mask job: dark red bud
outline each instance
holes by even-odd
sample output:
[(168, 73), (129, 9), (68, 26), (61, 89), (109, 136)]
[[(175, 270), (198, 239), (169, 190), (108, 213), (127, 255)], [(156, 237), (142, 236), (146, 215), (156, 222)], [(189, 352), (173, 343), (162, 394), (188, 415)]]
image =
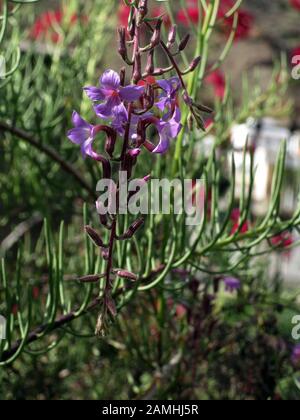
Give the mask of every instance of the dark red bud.
[(200, 56), (196, 58), (191, 62), (191, 63), (189, 67), (189, 71), (194, 71), (197, 67), (201, 61), (202, 57)]
[(85, 230), (89, 236), (97, 246), (102, 247), (104, 247), (105, 246), (101, 238), (97, 232), (90, 226), (85, 226)]
[(159, 19), (156, 24), (156, 26), (151, 39), (150, 43), (152, 48), (156, 47), (160, 42), (161, 38), (161, 31), (162, 21), (163, 20)]
[(188, 33), (181, 41), (178, 46), (179, 51), (183, 51), (186, 47), (189, 41), (190, 37), (190, 36)]
[(124, 27), (120, 27), (119, 29), (118, 27), (118, 53), (120, 54), (124, 61), (126, 61), (127, 57), (126, 37), (126, 31)]
[(131, 225), (127, 230), (122, 236), (118, 237), (119, 240), (123, 240), (132, 238), (133, 236), (137, 231), (144, 223), (144, 219), (142, 218), (140, 218), (131, 224)]
[(101, 278), (105, 277), (105, 274), (101, 274), (103, 275), (88, 275), (80, 277), (77, 280), (83, 283), (94, 283), (98, 281)]

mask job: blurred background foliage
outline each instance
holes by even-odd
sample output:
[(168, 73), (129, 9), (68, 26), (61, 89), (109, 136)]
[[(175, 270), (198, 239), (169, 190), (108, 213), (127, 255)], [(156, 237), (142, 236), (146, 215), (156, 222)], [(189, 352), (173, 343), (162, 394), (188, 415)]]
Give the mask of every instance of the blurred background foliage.
[[(204, 233), (192, 256), (179, 263), (192, 246), (182, 220), (174, 222), (166, 217), (150, 218), (135, 242), (118, 249), (118, 260), (137, 270), (150, 282), (162, 272), (160, 264), (167, 262), (176, 236), (176, 259), (157, 286), (138, 293), (130, 288), (118, 303), (120, 314), (112, 325), (108, 336), (100, 340), (94, 337), (98, 294), (97, 285), (84, 286), (72, 280), (78, 276), (99, 271), (103, 263), (82, 231), (84, 223), (97, 223), (94, 211), (94, 186), (101, 175), (100, 169), (88, 160), (83, 161), (78, 151), (66, 138), (73, 109), (79, 110), (89, 120), (90, 105), (81, 90), (84, 85), (95, 84), (104, 68), (119, 68), (122, 64), (117, 56), (115, 30), (117, 24), (126, 22), (126, 9), (119, 0), (69, 1), (40, 1), (29, 4), (1, 1), (3, 24), (7, 5), (7, 23), (1, 44), (10, 74), (0, 82), (0, 251), (1, 257), (0, 311), (9, 321), (7, 342), (1, 341), (0, 394), (3, 399), (193, 399), (299, 399), (299, 366), (290, 360), (295, 344), (291, 337), (291, 318), (299, 313), (298, 288), (286, 288), (279, 269), (269, 273), (265, 242), (275, 249), (277, 260), (288, 259), (289, 249), (297, 245), (297, 240), (282, 249), (283, 242), (272, 242), (272, 237), (299, 226), (299, 209), (289, 218), (281, 218), (279, 212), (280, 193), (275, 190), (284, 177), (284, 146), (281, 150), (274, 176), (275, 189), (270, 200), (271, 217), (257, 221), (251, 211), (251, 187), (244, 185), (241, 201), (229, 200), (225, 208), (221, 198), (227, 198), (234, 183), (234, 174), (225, 153), (231, 153), (230, 134), (232, 126), (251, 118), (280, 117), (289, 126), (298, 124), (297, 83), (290, 78), (290, 54), (299, 41), (298, 12), (286, 1), (268, 2), (268, 20), (260, 2), (243, 0), (241, 16), (247, 29), (218, 27), (209, 35), (209, 27), (197, 29), (199, 19), (192, 10), (198, 2), (188, 1), (151, 2), (153, 15), (166, 14), (165, 33), (172, 18), (178, 23), (180, 35), (190, 32), (193, 38), (193, 48), (202, 50), (203, 64), (196, 79), (189, 83), (198, 99), (214, 108), (214, 121), (205, 120), (206, 134), (195, 130), (175, 145), (169, 156), (157, 157), (142, 156), (134, 176), (142, 176), (152, 171), (159, 176), (170, 176), (184, 167), (184, 175), (193, 178), (205, 175), (213, 197)], [(231, 293), (223, 287), (225, 274), (241, 279), (242, 287)], [(212, 134), (215, 147), (209, 158), (201, 148), (206, 136)], [(58, 328), (55, 322), (70, 313), (77, 319)], [(227, 219), (228, 207), (243, 210), (237, 220)], [(28, 346), (29, 330), (40, 338)], [(191, 48), (182, 59), (184, 63), (195, 54)], [(242, 231), (246, 222), (254, 228), (247, 232)], [(218, 224), (225, 222), (224, 233)]]

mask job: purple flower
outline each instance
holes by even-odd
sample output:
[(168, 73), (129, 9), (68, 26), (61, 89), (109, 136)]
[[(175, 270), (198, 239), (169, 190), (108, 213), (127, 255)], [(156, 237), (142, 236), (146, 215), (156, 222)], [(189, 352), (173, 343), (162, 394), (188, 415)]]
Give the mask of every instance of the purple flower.
[(295, 365), (298, 365), (300, 362), (300, 344), (298, 344), (294, 346), (291, 359), (292, 359), (292, 363)]
[(176, 102), (178, 90), (180, 89), (181, 85), (180, 81), (178, 77), (172, 77), (171, 79), (167, 80), (161, 80), (157, 81), (157, 83), (163, 91), (164, 92), (160, 95), (159, 100), (155, 105), (162, 111), (166, 108), (172, 110)]
[(124, 87), (120, 85), (120, 79), (119, 74), (112, 70), (107, 70), (100, 79), (100, 87), (89, 86), (84, 89), (90, 99), (95, 102), (100, 101), (105, 101), (105, 102), (94, 107), (96, 114), (101, 118), (107, 118), (112, 116), (113, 111), (114, 107), (118, 106), (124, 101), (128, 102), (132, 102), (138, 100), (142, 94), (144, 90), (144, 86), (137, 86), (131, 85)]
[(240, 289), (241, 285), (241, 283), (239, 279), (232, 277), (226, 277), (225, 279), (224, 277), (224, 282), (226, 291), (233, 292), (236, 290)]
[(125, 125), (128, 121), (128, 113), (123, 103), (120, 104), (113, 109), (113, 113), (112, 126), (118, 133), (121, 136), (123, 136), (125, 132)]
[(72, 142), (81, 146), (81, 151), (84, 158), (88, 155), (92, 156), (93, 153), (92, 148), (92, 144), (94, 140), (95, 136), (95, 127), (87, 122), (74, 110), (72, 117), (72, 121), (74, 125), (73, 129), (69, 130), (67, 136)]
[[(123, 136), (125, 132), (125, 125), (128, 121), (128, 113), (124, 105), (120, 103), (120, 105), (114, 108), (113, 111), (112, 127), (117, 131), (120, 136)], [(152, 112), (147, 112), (140, 116), (131, 113), (130, 127), (129, 138), (134, 141), (137, 137), (137, 128), (139, 121), (151, 118), (153, 118)]]
[(171, 119), (167, 120), (165, 119), (161, 119), (156, 122), (156, 125), (160, 138), (159, 142), (155, 149), (151, 152), (153, 153), (162, 154), (166, 152), (169, 148), (170, 144), (170, 140), (176, 138), (181, 130), (182, 126), (180, 122), (181, 118), (181, 114), (179, 109), (177, 106)]

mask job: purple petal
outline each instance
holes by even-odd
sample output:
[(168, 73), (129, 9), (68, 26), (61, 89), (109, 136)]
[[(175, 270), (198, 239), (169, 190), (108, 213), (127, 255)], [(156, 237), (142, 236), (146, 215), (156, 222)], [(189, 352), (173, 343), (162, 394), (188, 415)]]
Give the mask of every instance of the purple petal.
[(162, 112), (166, 108), (167, 104), (171, 102), (167, 99), (169, 98), (163, 97), (159, 102), (155, 103), (155, 106), (161, 110)]
[(93, 153), (92, 148), (92, 144), (94, 140), (94, 138), (93, 137), (89, 137), (82, 145), (81, 147), (81, 151), (84, 158), (86, 158), (86, 156), (92, 156)]
[(119, 74), (112, 70), (106, 70), (100, 80), (100, 83), (104, 88), (109, 89), (115, 90), (119, 88), (120, 84), (120, 79)]
[(74, 128), (68, 131), (67, 136), (73, 143), (80, 145), (84, 143), (89, 137), (91, 133), (91, 132), (90, 128), (78, 127), (76, 128)]
[(227, 290), (231, 292), (235, 290), (237, 290), (241, 287), (241, 283), (239, 279), (232, 277), (226, 277), (225, 279), (224, 277), (224, 282), (226, 290)]
[(178, 77), (174, 77), (167, 80), (161, 80), (157, 81), (158, 85), (168, 94), (171, 95), (171, 94), (173, 95), (177, 92), (180, 87), (181, 84), (179, 79)]
[(84, 90), (89, 98), (93, 101), (100, 101), (105, 99), (106, 97), (105, 92), (100, 88), (92, 86), (87, 86), (89, 87), (85, 87)]
[(169, 124), (169, 134), (171, 138), (176, 138), (178, 135), (182, 127), (181, 122), (180, 124), (181, 116), (180, 108), (176, 107), (172, 118), (168, 124)]
[(113, 109), (119, 105), (120, 103), (120, 98), (117, 96), (111, 96), (107, 101), (106, 103), (101, 104), (94, 107), (95, 112), (98, 117), (105, 119), (111, 117), (113, 114)]
[(127, 86), (125, 87), (121, 87), (120, 90), (120, 97), (125, 101), (132, 102), (138, 100), (141, 96), (144, 91), (144, 87), (142, 86)]
[(157, 83), (165, 92), (170, 93), (171, 93), (172, 89), (172, 85), (168, 80), (162, 79), (163, 80), (158, 80)]
[(112, 127), (116, 129), (120, 135), (123, 135), (124, 133), (124, 125), (128, 120), (128, 114), (124, 104), (121, 103), (121, 104), (113, 108), (113, 116)]
[(73, 111), (72, 118), (73, 125), (78, 128), (80, 127), (91, 128), (91, 125), (87, 122), (75, 111)]
[(170, 147), (170, 143), (169, 138), (165, 136), (161, 136), (160, 139), (159, 143), (156, 148), (152, 151), (152, 153), (161, 154), (165, 153), (169, 148)]
[(169, 121), (159, 120), (157, 124), (157, 129), (160, 136), (160, 140), (158, 145), (153, 151), (153, 153), (165, 153), (168, 149), (170, 144), (170, 140), (177, 137), (182, 127), (181, 122), (180, 124), (181, 114), (179, 108), (176, 107), (173, 116)]

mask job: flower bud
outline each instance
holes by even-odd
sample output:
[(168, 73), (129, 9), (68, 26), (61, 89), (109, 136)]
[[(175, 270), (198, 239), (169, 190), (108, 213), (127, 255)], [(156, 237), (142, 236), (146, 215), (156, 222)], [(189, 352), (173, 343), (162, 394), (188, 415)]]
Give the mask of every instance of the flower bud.
[(100, 222), (103, 226), (109, 227), (108, 220), (106, 212), (106, 209), (105, 209), (103, 204), (100, 199), (96, 201), (96, 209), (99, 216)]
[(202, 131), (206, 131), (204, 122), (201, 116), (194, 113), (194, 118), (196, 122), (197, 128), (201, 129)]
[(88, 275), (80, 277), (77, 280), (83, 283), (93, 283), (97, 282), (100, 278), (102, 278), (106, 275), (104, 274), (100, 275)]
[(131, 272), (124, 270), (120, 270), (116, 271), (116, 273), (120, 278), (124, 278), (132, 281), (136, 281), (138, 280), (138, 276), (135, 274)]
[(161, 38), (161, 31), (162, 21), (163, 20), (159, 19), (156, 24), (156, 26), (151, 39), (150, 43), (152, 48), (156, 47), (160, 42)]
[(190, 36), (188, 33), (181, 41), (178, 46), (179, 51), (183, 51), (186, 47), (189, 41), (190, 37)]
[(102, 240), (96, 231), (90, 226), (85, 226), (85, 230), (86, 232), (93, 241), (98, 247), (105, 247), (105, 246)]
[(124, 27), (120, 27), (119, 29), (118, 27), (118, 52), (121, 56), (124, 61), (128, 60), (127, 59), (127, 55), (126, 40), (126, 31)]
[(189, 67), (189, 71), (191, 72), (195, 70), (201, 61), (202, 57), (200, 56), (199, 56), (195, 58), (191, 63)]
[(187, 121), (187, 123), (189, 131), (193, 131), (194, 125), (194, 119), (192, 114), (189, 114)]
[(118, 238), (119, 240), (123, 240), (132, 238), (133, 236), (137, 231), (144, 223), (144, 219), (143, 218), (139, 218), (139, 219), (132, 223), (125, 233), (119, 237)]
[(203, 112), (210, 114), (213, 113), (213, 109), (210, 108), (204, 105), (200, 104), (194, 102), (193, 105), (195, 107), (200, 111)]
[(167, 46), (169, 48), (174, 44), (176, 40), (177, 30), (177, 25), (173, 25), (170, 31), (169, 32)]

